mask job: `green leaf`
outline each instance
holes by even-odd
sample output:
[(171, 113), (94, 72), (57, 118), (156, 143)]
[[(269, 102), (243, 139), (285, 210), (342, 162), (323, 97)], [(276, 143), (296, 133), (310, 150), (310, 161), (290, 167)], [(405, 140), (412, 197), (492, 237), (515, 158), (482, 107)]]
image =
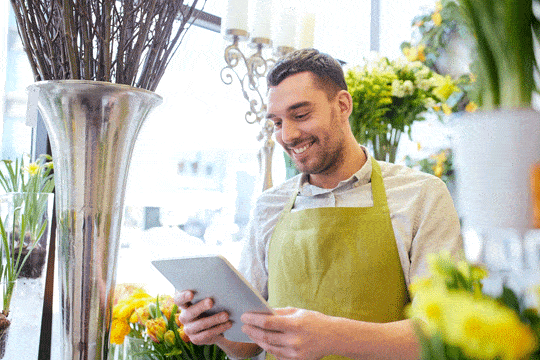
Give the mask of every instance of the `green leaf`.
[(502, 304), (513, 310), (519, 315), (520, 313), (520, 301), (514, 291), (509, 288), (505, 285), (503, 285), (503, 290), (501, 295), (498, 299)]

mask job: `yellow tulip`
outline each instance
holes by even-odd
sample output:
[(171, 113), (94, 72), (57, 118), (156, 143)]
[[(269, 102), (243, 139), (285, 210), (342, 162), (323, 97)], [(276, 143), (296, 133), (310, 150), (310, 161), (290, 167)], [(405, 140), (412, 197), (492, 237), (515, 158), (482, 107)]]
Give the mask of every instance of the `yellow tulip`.
[(164, 340), (164, 335), (167, 330), (167, 324), (163, 316), (155, 319), (149, 320), (146, 323), (146, 332), (149, 337), (155, 342), (160, 343)]
[(175, 345), (175, 335), (173, 331), (171, 330), (167, 330), (163, 336), (164, 340), (165, 343), (171, 347)]

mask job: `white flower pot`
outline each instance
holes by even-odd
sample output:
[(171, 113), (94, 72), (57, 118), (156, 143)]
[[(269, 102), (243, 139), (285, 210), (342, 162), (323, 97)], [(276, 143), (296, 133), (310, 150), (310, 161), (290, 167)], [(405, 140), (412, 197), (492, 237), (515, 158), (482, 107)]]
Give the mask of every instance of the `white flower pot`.
[(521, 109), (500, 110), (487, 112), (481, 111), (462, 117), (455, 127), (455, 161), (459, 211), (465, 225), (476, 229), (487, 228), (513, 228), (523, 234), (526, 230), (532, 227), (530, 184), (529, 176), (531, 166), (540, 161), (540, 114), (531, 108)]

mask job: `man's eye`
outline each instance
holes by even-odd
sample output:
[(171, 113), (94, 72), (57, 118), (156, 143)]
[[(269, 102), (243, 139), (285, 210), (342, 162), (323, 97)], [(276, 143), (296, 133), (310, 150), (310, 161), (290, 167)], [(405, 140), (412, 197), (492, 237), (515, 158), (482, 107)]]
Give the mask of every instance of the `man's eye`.
[(297, 114), (295, 117), (298, 119), (303, 119), (307, 117), (308, 115), (308, 113), (300, 113), (302, 114)]
[(275, 128), (279, 128), (281, 127), (281, 123), (283, 122), (279, 121), (274, 121), (274, 126)]

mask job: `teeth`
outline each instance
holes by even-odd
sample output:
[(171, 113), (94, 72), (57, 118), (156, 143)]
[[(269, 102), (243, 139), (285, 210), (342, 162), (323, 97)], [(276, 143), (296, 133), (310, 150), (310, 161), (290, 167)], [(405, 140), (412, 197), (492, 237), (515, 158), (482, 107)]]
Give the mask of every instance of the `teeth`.
[(293, 150), (296, 154), (300, 154), (307, 150), (310, 145), (311, 144), (308, 144), (303, 147), (298, 149), (293, 149)]

